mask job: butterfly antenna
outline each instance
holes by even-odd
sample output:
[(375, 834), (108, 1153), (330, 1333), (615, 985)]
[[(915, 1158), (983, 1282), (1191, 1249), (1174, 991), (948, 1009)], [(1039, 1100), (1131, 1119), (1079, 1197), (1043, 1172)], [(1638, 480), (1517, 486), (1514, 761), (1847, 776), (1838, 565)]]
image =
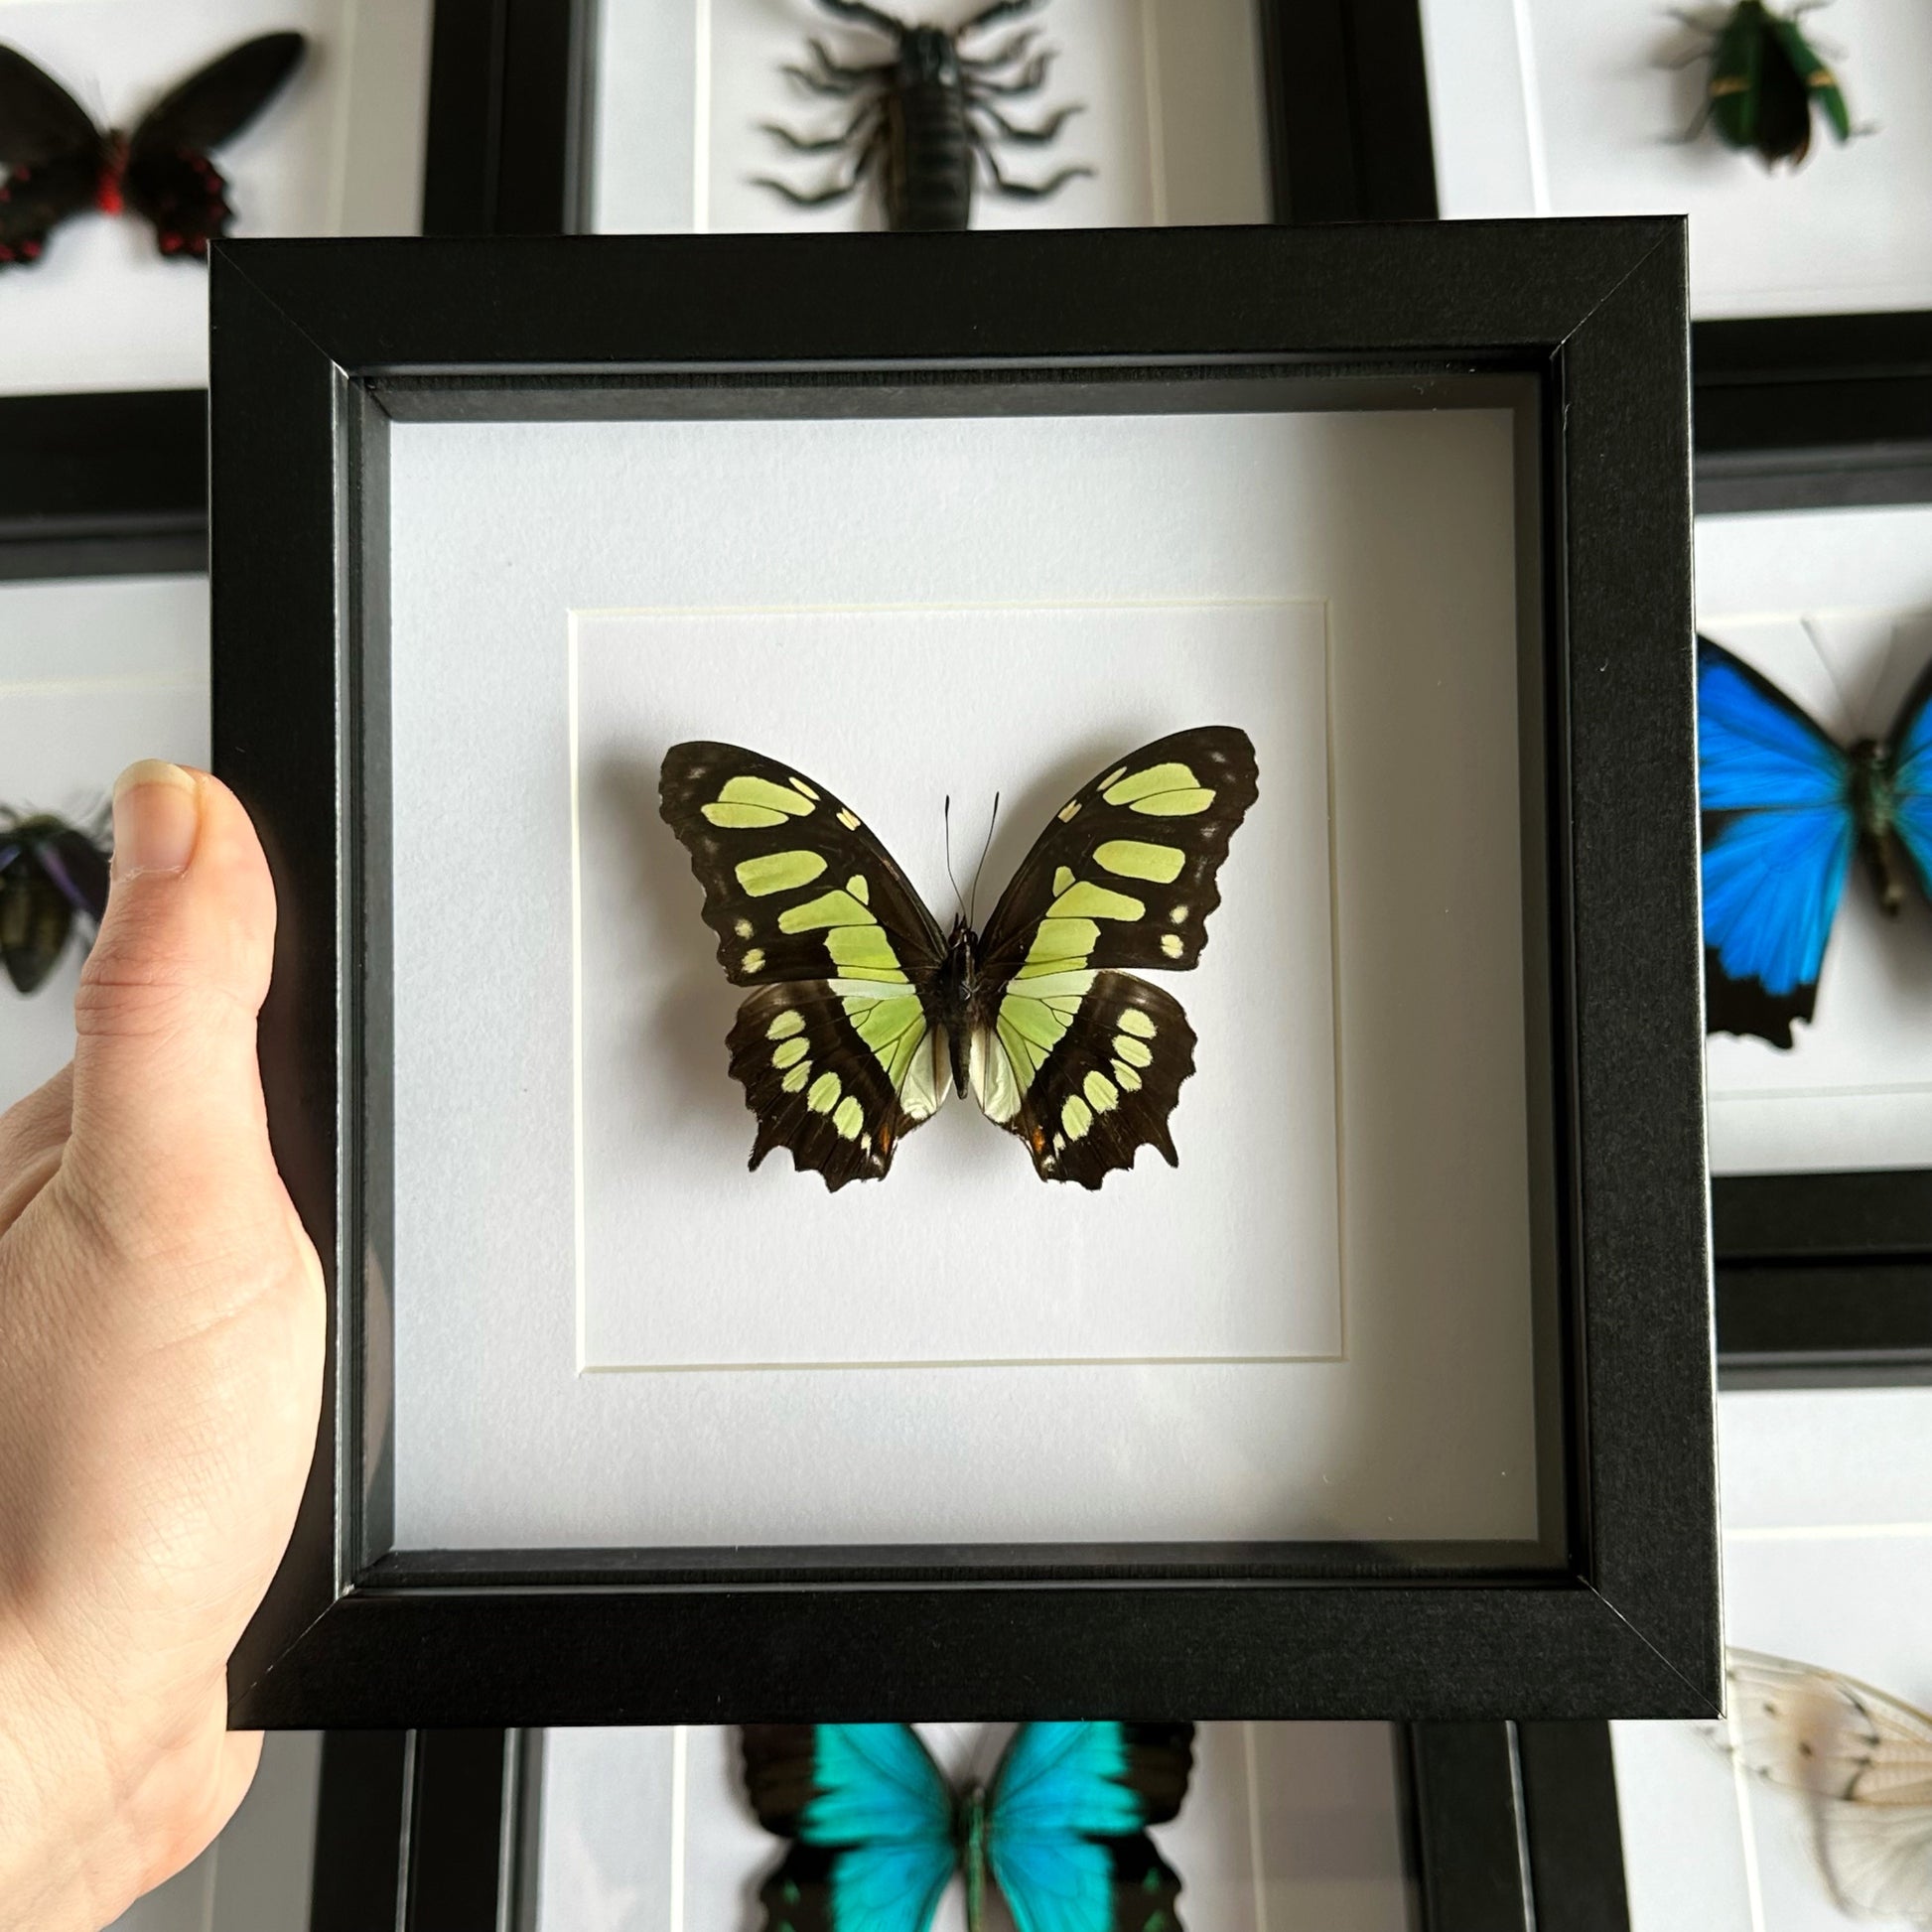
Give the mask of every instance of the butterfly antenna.
[(973, 926), (978, 883), (992, 842), (1002, 795), (996, 791), (989, 827), (974, 874), (974, 885), (968, 900), (967, 921), (969, 926)]
[(950, 860), (950, 797), (947, 793), (942, 810), (942, 817), (944, 826), (945, 866), (948, 879), (954, 890), (956, 902), (961, 917), (965, 917), (965, 903), (952, 871)]

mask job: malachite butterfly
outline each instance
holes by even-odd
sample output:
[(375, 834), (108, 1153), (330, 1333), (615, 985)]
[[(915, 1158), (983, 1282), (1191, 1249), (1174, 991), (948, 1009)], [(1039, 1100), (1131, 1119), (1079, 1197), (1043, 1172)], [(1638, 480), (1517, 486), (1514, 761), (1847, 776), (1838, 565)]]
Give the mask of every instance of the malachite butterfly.
[(1230, 839), (1258, 795), (1255, 751), (1242, 730), (1203, 726), (1164, 738), (1110, 764), (1051, 816), (978, 934), (961, 914), (948, 935), (862, 819), (820, 783), (761, 754), (709, 741), (674, 745), (661, 766), (661, 815), (689, 851), (727, 977), (753, 989), (728, 1035), (730, 1066), (758, 1120), (751, 1167), (780, 1145), (831, 1188), (887, 1174), (900, 1140), (939, 1109), (950, 1086), (1026, 1143), (1040, 1178), (1095, 1187), (1149, 1144), (1177, 1167), (1168, 1119), (1194, 1064), (1195, 1036), (1178, 1002), (1123, 968), (1185, 971), (1198, 963)]

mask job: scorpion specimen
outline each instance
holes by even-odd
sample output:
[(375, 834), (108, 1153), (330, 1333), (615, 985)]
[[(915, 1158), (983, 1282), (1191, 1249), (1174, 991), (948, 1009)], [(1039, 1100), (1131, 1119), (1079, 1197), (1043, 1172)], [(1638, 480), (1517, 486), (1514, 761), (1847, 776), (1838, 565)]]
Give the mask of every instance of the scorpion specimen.
[(982, 168), (993, 191), (1012, 198), (1040, 200), (1093, 169), (1067, 166), (1039, 184), (1017, 181), (1004, 174), (992, 149), (996, 140), (1038, 146), (1050, 142), (1078, 105), (1059, 107), (1036, 126), (1016, 125), (1000, 110), (999, 100), (1035, 94), (1044, 83), (1053, 51), (1033, 51), (1038, 30), (1025, 29), (979, 58), (963, 53), (959, 44), (1001, 20), (1031, 12), (1044, 0), (996, 0), (952, 30), (903, 22), (862, 0), (817, 0), (835, 18), (870, 27), (894, 42), (893, 57), (874, 66), (842, 66), (818, 39), (809, 40), (812, 67), (788, 66), (783, 71), (814, 95), (857, 99), (858, 105), (843, 129), (823, 139), (806, 139), (773, 122), (763, 127), (795, 154), (845, 154), (850, 163), (829, 186), (803, 193), (776, 179), (759, 180), (799, 207), (822, 207), (844, 200), (876, 176), (888, 228), (897, 231), (963, 229), (969, 226), (976, 173)]

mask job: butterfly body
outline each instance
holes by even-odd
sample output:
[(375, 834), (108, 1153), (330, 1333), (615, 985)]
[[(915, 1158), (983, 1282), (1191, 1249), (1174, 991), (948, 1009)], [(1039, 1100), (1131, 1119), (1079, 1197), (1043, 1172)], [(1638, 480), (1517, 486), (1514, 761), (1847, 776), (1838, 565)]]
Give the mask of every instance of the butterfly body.
[(1016, 1728), (990, 1780), (952, 1787), (913, 1728), (903, 1725), (754, 1725), (741, 1730), (748, 1792), (761, 1825), (790, 1843), (783, 1861), (759, 1888), (767, 1932), (926, 1932), (954, 1876), (963, 1883), (968, 1932), (983, 1932), (989, 1893), (998, 1889), (1019, 1932), (1178, 1932), (1179, 1879), (1155, 1848), (1147, 1830), (1178, 1815), (1192, 1767), (1192, 1725), (1104, 1723), (1025, 1723)]
[(1228, 842), (1258, 793), (1253, 747), (1234, 727), (1201, 727), (1158, 741), (1110, 766), (1065, 804), (1041, 833), (980, 931), (963, 916), (944, 934), (896, 863), (855, 813), (819, 783), (759, 753), (707, 741), (673, 746), (663, 763), (660, 812), (689, 852), (728, 978), (752, 988), (727, 1038), (732, 1070), (759, 1122), (751, 1166), (781, 1145), (832, 1188), (886, 1174), (898, 1142), (955, 1091), (1027, 1144), (1039, 1177), (1094, 1187), (1148, 1144), (1178, 1165), (1166, 1121), (1193, 1064), (1194, 1035), (1177, 1001), (1119, 967), (1187, 970), (1199, 959)]
[(232, 215), (223, 179), (208, 151), (239, 133), (283, 85), (302, 58), (306, 43), (300, 34), (280, 32), (243, 43), (194, 74), (161, 100), (129, 130), (102, 129), (59, 83), (16, 50), (0, 45), (0, 265), (38, 261), (55, 227), (90, 207), (112, 216), (130, 210), (150, 220), (163, 256), (205, 258), (210, 238), (226, 233)]
[(1889, 734), (1841, 747), (1770, 681), (1709, 639), (1699, 639), (1698, 697), (1709, 1029), (1751, 1034), (1785, 1049), (1792, 1045), (1791, 1024), (1812, 1017), (1825, 952), (1855, 853), (1870, 881), (1880, 909), (1898, 918), (1913, 887), (1932, 895), (1932, 666), (1919, 678)]

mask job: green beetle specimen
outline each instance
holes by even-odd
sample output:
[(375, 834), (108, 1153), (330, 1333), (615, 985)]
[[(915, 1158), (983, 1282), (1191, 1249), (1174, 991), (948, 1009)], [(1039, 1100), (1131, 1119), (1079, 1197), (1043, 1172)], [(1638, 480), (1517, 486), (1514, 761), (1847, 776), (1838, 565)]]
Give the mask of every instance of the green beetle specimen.
[(1811, 144), (1813, 104), (1822, 112), (1840, 143), (1853, 133), (1847, 104), (1831, 67), (1807, 40), (1799, 21), (1812, 7), (1796, 7), (1788, 15), (1775, 12), (1764, 0), (1739, 0), (1720, 25), (1679, 11), (1675, 17), (1710, 37), (1705, 104), (1688, 138), (1694, 138), (1708, 122), (1725, 145), (1742, 151), (1755, 151), (1768, 168), (1783, 160), (1795, 167), (1806, 158)]

